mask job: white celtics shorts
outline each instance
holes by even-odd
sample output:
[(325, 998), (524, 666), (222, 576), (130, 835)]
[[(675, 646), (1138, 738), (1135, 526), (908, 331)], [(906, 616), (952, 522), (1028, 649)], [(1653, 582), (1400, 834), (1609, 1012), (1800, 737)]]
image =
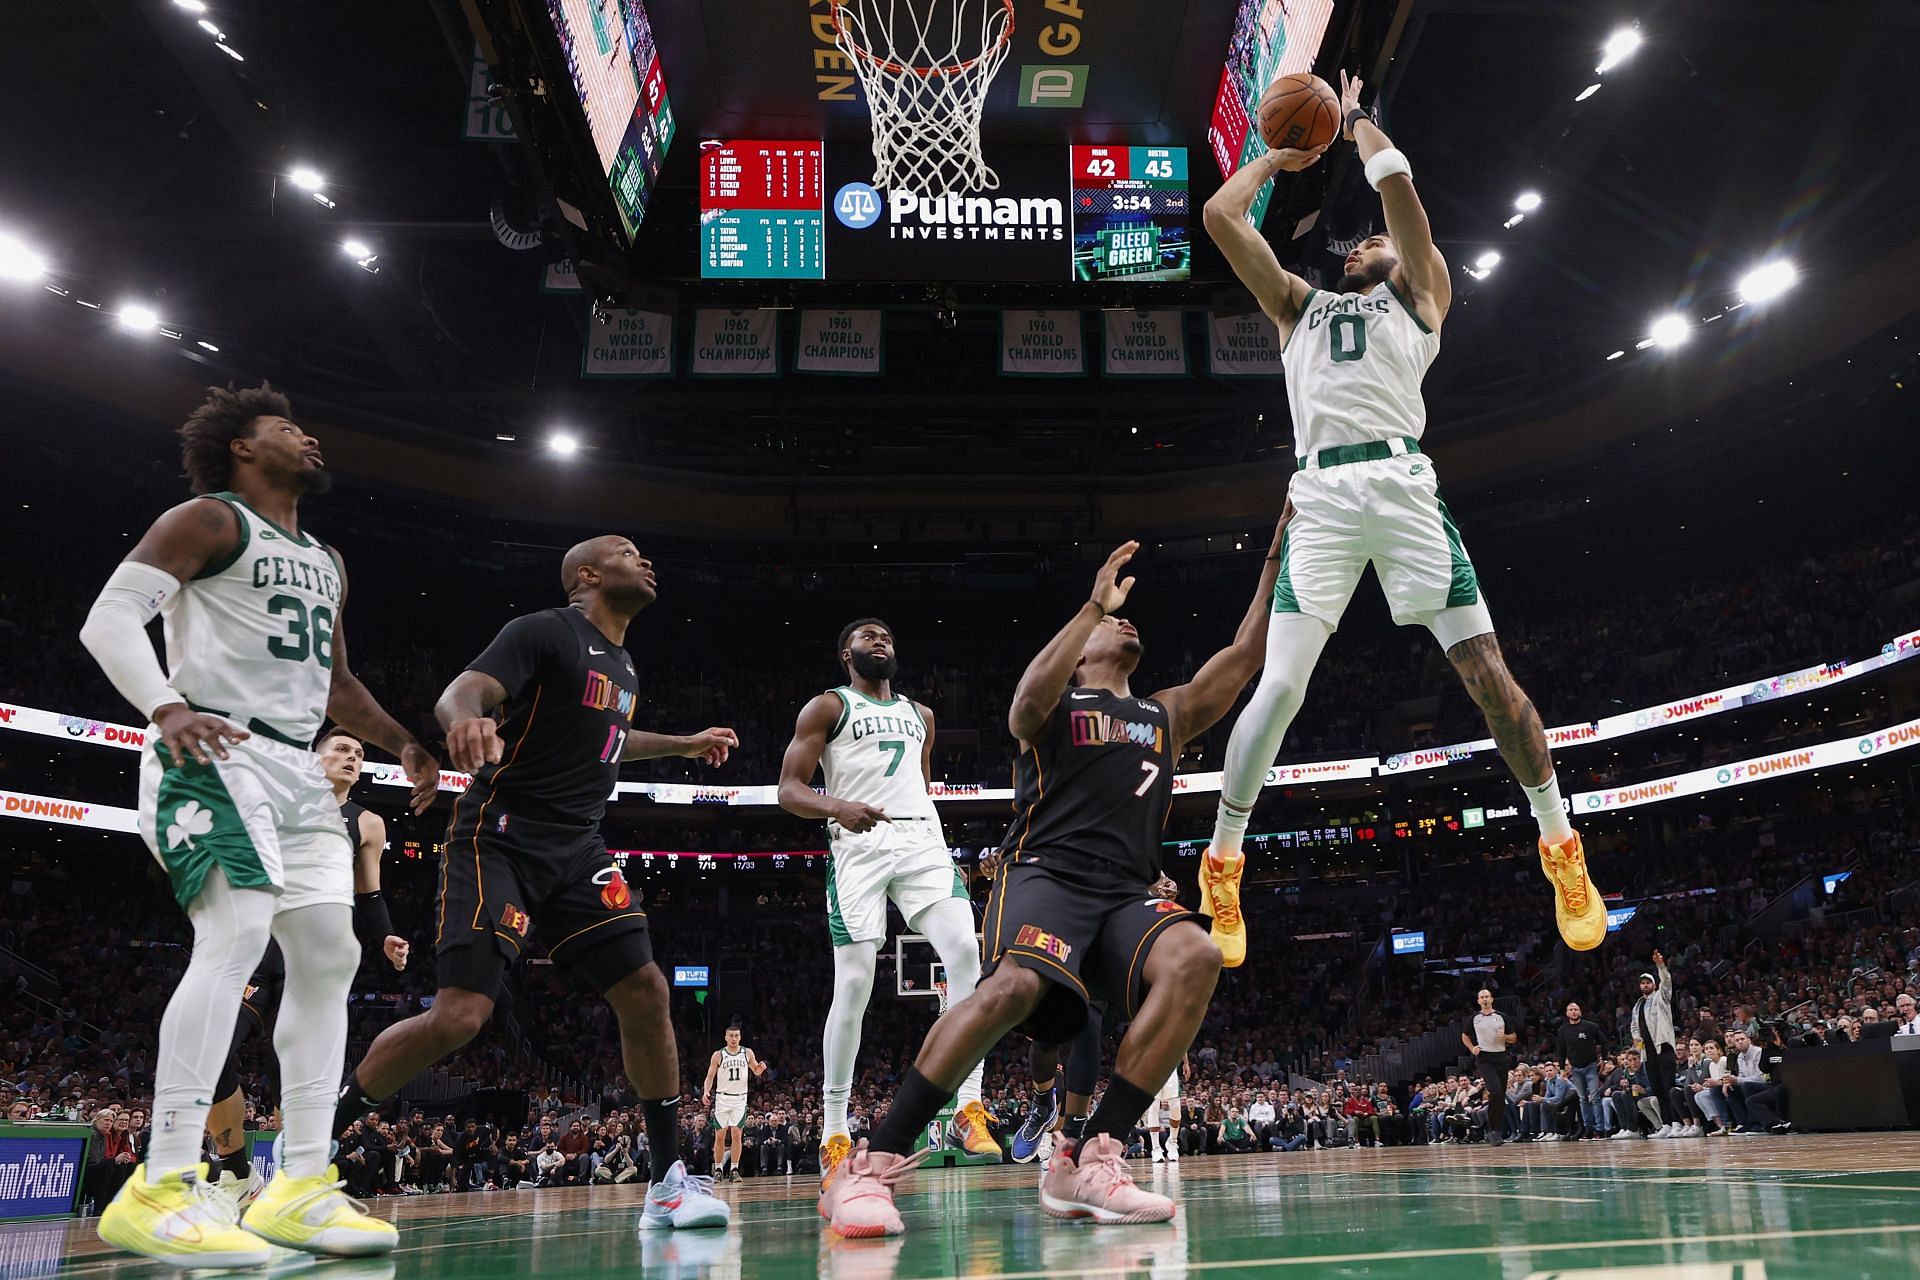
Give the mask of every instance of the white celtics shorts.
[(168, 874), (177, 900), (186, 908), (200, 895), (208, 871), (218, 865), (233, 888), (265, 888), (277, 894), (277, 912), (323, 903), (353, 904), (352, 852), (341, 811), (315, 753), (256, 734), (228, 747), (229, 759), (202, 765), (190, 759), (174, 767), (157, 730), (150, 726), (141, 759), (138, 820), (142, 838)]
[(722, 1129), (742, 1127), (747, 1109), (747, 1099), (745, 1095), (717, 1095), (715, 1106), (715, 1120), (718, 1127)]
[(828, 923), (832, 942), (836, 947), (858, 942), (884, 943), (888, 935), (887, 902), (890, 897), (911, 927), (925, 909), (947, 898), (969, 899), (966, 885), (945, 844), (942, 830), (937, 820), (921, 819), (878, 823), (869, 833), (833, 835), (827, 878)]
[(1143, 1116), (1139, 1126), (1148, 1129), (1173, 1126), (1179, 1124), (1178, 1105), (1181, 1095), (1179, 1072), (1177, 1068), (1168, 1078)]
[[(1281, 569), (1275, 588), (1273, 612), (1310, 614), (1335, 629), (1367, 563), (1373, 563), (1396, 624), (1428, 626), (1444, 649), (1494, 629), (1472, 564), (1438, 489), (1431, 458), (1416, 452), (1398, 452), (1386, 457), (1322, 466), (1318, 457), (1293, 476), (1288, 493), (1296, 513), (1285, 532)], [(1391, 447), (1405, 451), (1407, 445), (1393, 440)]]

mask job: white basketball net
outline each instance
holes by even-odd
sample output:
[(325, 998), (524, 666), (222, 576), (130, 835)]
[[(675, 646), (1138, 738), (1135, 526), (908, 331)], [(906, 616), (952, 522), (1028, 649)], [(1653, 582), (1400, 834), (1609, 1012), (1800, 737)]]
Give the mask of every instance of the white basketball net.
[(981, 154), (981, 120), (988, 89), (1010, 50), (1014, 0), (830, 0), (838, 45), (857, 68), (870, 109), (875, 163), (873, 186), (930, 196), (998, 189), (1000, 179)]

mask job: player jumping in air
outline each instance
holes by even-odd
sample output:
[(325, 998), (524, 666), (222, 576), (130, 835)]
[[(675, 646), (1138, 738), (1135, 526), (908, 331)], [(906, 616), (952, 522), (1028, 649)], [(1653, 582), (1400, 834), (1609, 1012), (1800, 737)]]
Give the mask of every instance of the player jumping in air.
[[(293, 422), (285, 397), (264, 386), (238, 391), (214, 389), (181, 429), (183, 457), (196, 497), (160, 516), (109, 579), (82, 629), (81, 640), (122, 695), (151, 721), (141, 761), (139, 826), (194, 928), (191, 958), (161, 1022), (151, 1149), (99, 1220), (105, 1242), (181, 1268), (265, 1265), (270, 1242), (317, 1254), (358, 1255), (389, 1252), (398, 1240), (393, 1228), (345, 1196), (329, 1162), (332, 1097), (346, 1045), (348, 990), (360, 956), (352, 929), (353, 859), (338, 804), (310, 744), (327, 716), (398, 756), (413, 784), (416, 811), (433, 801), (439, 764), (351, 674), (341, 622), (347, 582), (340, 556), (301, 528), (299, 499), (328, 486), (318, 443)], [(274, 1043), (280, 1066), (284, 1161), (238, 1223), (232, 1200), (214, 1191), (201, 1158), (206, 1124), (249, 976), (259, 967), (271, 935), (284, 953), (286, 982)], [(163, 620), (167, 669), (157, 661), (144, 627), (158, 614)]]
[(972, 996), (955, 1004), (936, 1022), (871, 1140), (862, 1140), (821, 1194), (820, 1213), (843, 1236), (895, 1235), (905, 1228), (893, 1202), (894, 1188), (915, 1163), (914, 1137), (1006, 1032), (1020, 1027), (1042, 1044), (1061, 1045), (1079, 1033), (1094, 999), (1104, 999), (1114, 1017), (1132, 1019), (1117, 1051), (1111, 1082), (1077, 1143), (1058, 1142), (1040, 1185), (1042, 1208), (1051, 1216), (1113, 1223), (1169, 1220), (1175, 1202), (1134, 1186), (1121, 1146), (1186, 1052), (1206, 1013), (1222, 960), (1193, 913), (1152, 893), (1160, 873), (1161, 833), (1182, 748), (1224, 716), (1260, 665), (1283, 532), (1283, 515), (1255, 596), (1230, 645), (1210, 658), (1189, 682), (1140, 698), (1129, 687), (1143, 648), (1133, 624), (1117, 616), (1135, 581), (1117, 578), (1138, 546), (1130, 541), (1111, 554), (1096, 577), (1091, 597), (1027, 667), (1014, 694), (1008, 725), (1021, 745), (1016, 768), (1016, 814), (985, 914), (986, 975)]
[[(897, 645), (889, 627), (877, 618), (861, 618), (843, 628), (837, 653), (849, 683), (812, 698), (802, 710), (782, 763), (779, 803), (800, 818), (826, 819), (831, 854), (827, 885), (829, 935), (833, 945), (835, 980), (823, 1041), (822, 1176), (830, 1177), (852, 1148), (847, 1112), (861, 1030), (874, 984), (877, 950), (888, 938), (887, 901), (896, 903), (911, 930), (928, 938), (947, 974), (949, 1005), (968, 997), (978, 983), (980, 963), (972, 902), (946, 843), (941, 821), (927, 789), (935, 730), (932, 710), (894, 693), (891, 681), (898, 669)], [(1000, 1155), (980, 1098), (981, 1068), (977, 1066), (959, 1084), (948, 1140), (974, 1155)], [(817, 768), (824, 770), (824, 794), (810, 786)]]
[(712, 1053), (702, 1092), (702, 1106), (713, 1105), (717, 1084), (718, 1104), (714, 1112), (716, 1125), (719, 1130), (719, 1177), (739, 1181), (743, 1139), (742, 1128), (747, 1112), (749, 1078), (764, 1075), (768, 1065), (759, 1060), (752, 1049), (741, 1046), (741, 1027), (734, 1025), (725, 1031), (725, 1047)]
[(414, 1075), (469, 1042), (490, 1019), (507, 968), (531, 934), (544, 944), (550, 957), (601, 993), (618, 1019), (624, 1069), (638, 1095), (649, 1144), (652, 1180), (639, 1224), (641, 1230), (725, 1226), (731, 1210), (678, 1160), (679, 1060), (669, 1012), (669, 987), (654, 958), (647, 922), (603, 840), (599, 824), (622, 761), (685, 756), (719, 766), (739, 740), (730, 728), (712, 728), (683, 738), (632, 729), (640, 682), (624, 641), (634, 617), (656, 599), (655, 571), (627, 538), (610, 534), (580, 542), (565, 554), (560, 573), (568, 605), (513, 619), (444, 691), (436, 707), (454, 766), (475, 776), (452, 814), (439, 889), (436, 971), (439, 987), (432, 1008), (382, 1031), (341, 1091), (333, 1120), (336, 1134), (398, 1092)]
[(1202, 904), (1229, 968), (1242, 963), (1247, 945), (1239, 898), (1245, 831), (1266, 775), (1303, 700), (1308, 680), (1368, 561), (1374, 564), (1396, 623), (1429, 627), (1483, 713), (1504, 760), (1522, 785), (1538, 824), (1540, 867), (1553, 886), (1557, 926), (1568, 947), (1590, 951), (1605, 938), (1605, 903), (1589, 879), (1581, 840), (1569, 825), (1540, 717), (1505, 665), (1472, 563), (1437, 488), (1434, 466), (1418, 445), (1427, 421), (1420, 385), (1440, 346), (1439, 331), (1451, 302), (1451, 283), (1403, 155), (1357, 105), (1362, 83), (1343, 74), (1341, 108), (1370, 183), (1381, 195), (1388, 234), (1369, 237), (1350, 253), (1336, 291), (1319, 291), (1280, 266), (1270, 246), (1245, 217), (1258, 190), (1278, 171), (1296, 172), (1316, 163), (1323, 151), (1274, 150), (1244, 166), (1206, 203), (1204, 224), (1279, 331), (1299, 466), (1288, 491), (1296, 516), (1285, 538), (1263, 678), (1230, 737), (1215, 831), (1201, 867)]

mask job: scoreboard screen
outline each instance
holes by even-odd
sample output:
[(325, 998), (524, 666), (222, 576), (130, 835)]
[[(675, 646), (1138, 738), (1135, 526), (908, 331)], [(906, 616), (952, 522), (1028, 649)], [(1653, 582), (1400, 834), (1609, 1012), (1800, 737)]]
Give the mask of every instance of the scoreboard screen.
[(674, 121), (651, 25), (642, 0), (546, 0), (546, 9), (565, 59), (575, 96), (586, 117), (596, 151), (629, 241), (640, 224), (674, 131)]
[(1191, 208), (1186, 148), (1130, 146), (1003, 147), (991, 157), (1002, 182), (995, 192), (930, 198), (872, 187), (870, 148), (813, 141), (709, 140), (700, 144), (701, 275), (726, 279), (1064, 281), (1186, 281), (1191, 272)]
[[(1261, 94), (1278, 75), (1310, 72), (1334, 9), (1334, 0), (1241, 0), (1233, 29), (1208, 132), (1209, 141), (1223, 180), (1266, 149), (1264, 140), (1252, 126)], [(1263, 187), (1250, 210), (1250, 219), (1257, 227), (1263, 219), (1274, 187), (1271, 181)]]

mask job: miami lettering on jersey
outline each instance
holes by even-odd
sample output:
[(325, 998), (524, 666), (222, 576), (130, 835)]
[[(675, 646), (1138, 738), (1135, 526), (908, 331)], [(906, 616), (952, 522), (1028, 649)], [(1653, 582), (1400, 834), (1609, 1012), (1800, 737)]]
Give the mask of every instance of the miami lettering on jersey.
[(256, 588), (275, 586), (291, 586), (320, 595), (324, 599), (337, 605), (342, 597), (336, 573), (310, 562), (275, 555), (255, 557), (251, 567), (251, 583)]
[(608, 677), (598, 672), (588, 671), (581, 705), (596, 710), (606, 710), (611, 708), (630, 721), (636, 708), (637, 699), (634, 692), (620, 688)]
[(857, 742), (870, 735), (883, 734), (910, 738), (917, 742), (925, 742), (925, 723), (916, 712), (904, 716), (889, 714), (864, 714), (849, 721), (848, 727), (850, 740)]
[(1129, 744), (1147, 748), (1159, 754), (1164, 748), (1164, 727), (1145, 721), (1132, 721), (1098, 710), (1080, 710), (1069, 712), (1070, 743), (1075, 746), (1103, 746), (1117, 744)]

